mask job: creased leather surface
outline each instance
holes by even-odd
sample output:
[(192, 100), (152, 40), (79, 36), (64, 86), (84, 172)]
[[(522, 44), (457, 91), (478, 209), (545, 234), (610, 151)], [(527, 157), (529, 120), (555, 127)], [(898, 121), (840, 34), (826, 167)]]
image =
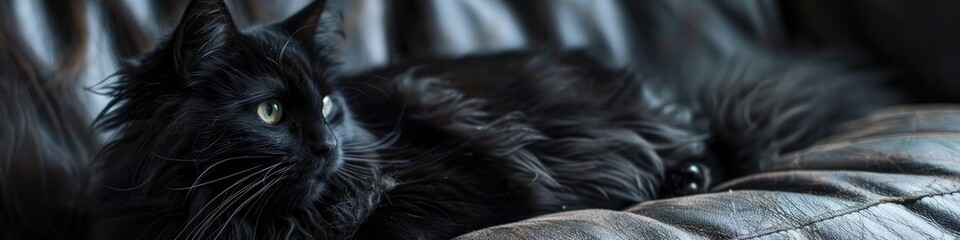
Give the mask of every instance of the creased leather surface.
[(848, 124), (848, 130), (805, 150), (785, 155), (764, 165), (762, 173), (737, 178), (717, 186), (712, 193), (642, 203), (625, 211), (587, 210), (559, 213), (476, 231), (459, 239), (702, 239), (940, 239), (960, 237), (960, 113), (960, 106), (911, 106), (887, 110)]

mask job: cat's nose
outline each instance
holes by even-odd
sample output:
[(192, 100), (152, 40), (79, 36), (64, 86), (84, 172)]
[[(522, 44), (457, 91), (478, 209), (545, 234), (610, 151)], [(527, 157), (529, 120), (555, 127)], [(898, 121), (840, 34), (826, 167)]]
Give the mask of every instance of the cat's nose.
[(323, 129), (317, 133), (317, 135), (312, 140), (311, 144), (314, 151), (320, 154), (329, 154), (333, 153), (336, 149), (338, 144), (338, 140), (333, 132), (330, 128), (325, 126), (319, 129)]

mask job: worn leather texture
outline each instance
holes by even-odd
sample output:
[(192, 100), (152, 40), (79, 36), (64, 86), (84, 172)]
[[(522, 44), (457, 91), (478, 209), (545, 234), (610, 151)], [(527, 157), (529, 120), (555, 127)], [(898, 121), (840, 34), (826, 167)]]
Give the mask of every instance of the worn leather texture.
[(597, 61), (613, 67), (628, 67), (646, 70), (669, 67), (680, 62), (708, 55), (715, 57), (729, 57), (757, 47), (780, 49), (788, 43), (783, 31), (777, 2), (771, 0), (749, 1), (726, 0), (712, 1), (690, 0), (665, 1), (653, 0), (553, 1), (516, 1), (496, 0), (488, 1), (460, 0), (402, 0), (386, 3), (379, 0), (356, 0), (352, 1), (333, 1), (335, 8), (342, 10), (346, 40), (344, 44), (344, 70), (351, 71), (392, 64), (414, 62), (424, 59), (451, 58), (500, 52), (561, 49), (583, 51), (596, 57)]
[(879, 112), (867, 118), (849, 123), (844, 132), (806, 149), (785, 155), (764, 165), (761, 173), (740, 177), (716, 186), (711, 193), (641, 203), (624, 211), (586, 210), (560, 213), (476, 231), (458, 239), (673, 239), (782, 239), (786, 238), (815, 239), (946, 239), (960, 237), (960, 125), (960, 106), (908, 106)]

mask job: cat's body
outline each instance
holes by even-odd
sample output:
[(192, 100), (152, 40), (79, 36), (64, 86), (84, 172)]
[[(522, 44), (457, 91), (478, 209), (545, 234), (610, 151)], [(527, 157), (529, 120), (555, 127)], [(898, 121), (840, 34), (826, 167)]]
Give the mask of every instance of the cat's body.
[[(777, 59), (766, 65), (733, 58), (708, 78), (666, 79), (607, 69), (583, 57), (563, 54), (504, 55), (392, 68), (351, 77), (331, 78), (326, 42), (318, 40), (315, 29), (323, 5), (321, 1), (283, 22), (241, 32), (234, 27), (222, 1), (204, 0), (191, 3), (175, 32), (137, 65), (122, 70), (113, 90), (114, 99), (104, 112), (99, 124), (119, 133), (96, 160), (103, 186), (104, 208), (95, 235), (171, 239), (263, 239), (404, 238), (427, 239), (449, 238), (478, 228), (557, 211), (587, 208), (620, 208), (662, 196), (704, 191), (707, 179), (754, 170), (753, 162), (808, 143), (839, 121), (852, 118), (879, 105), (885, 95), (866, 86), (861, 76), (815, 61)], [(714, 172), (687, 180), (672, 172), (706, 164)]]
[(829, 131), (833, 124), (852, 118), (892, 100), (890, 96), (870, 85), (869, 77), (851, 72), (821, 59), (766, 59), (759, 55), (754, 59), (733, 58), (707, 78), (664, 79), (608, 69), (579, 54), (505, 54), (456, 60), (422, 63), (363, 74), (344, 81), (344, 92), (358, 121), (370, 123), (368, 129), (382, 138), (384, 133), (399, 134), (392, 147), (381, 149), (382, 159), (406, 160), (400, 166), (383, 168), (382, 174), (395, 180), (394, 188), (388, 188), (357, 234), (364, 237), (446, 238), (482, 227), (551, 212), (588, 208), (620, 209), (645, 200), (705, 192), (712, 181), (720, 181), (730, 175), (741, 175), (762, 169), (761, 163), (783, 152), (805, 146)]
[[(395, 159), (402, 164), (384, 167), (383, 174), (394, 179), (395, 183), (385, 194), (357, 233), (372, 239), (398, 236), (433, 239), (449, 237), (492, 224), (504, 223), (545, 213), (586, 208), (623, 208), (635, 203), (656, 198), (668, 168), (694, 158), (706, 159), (702, 139), (687, 126), (676, 126), (667, 115), (639, 100), (641, 83), (627, 74), (607, 71), (588, 62), (559, 60), (560, 56), (516, 55), (508, 54), (409, 67), (401, 67), (351, 78), (344, 83), (349, 102), (358, 120), (369, 123), (372, 132), (387, 132), (398, 136), (393, 146), (380, 150), (383, 159)], [(568, 56), (563, 60), (586, 60)], [(660, 158), (673, 153), (670, 159)]]

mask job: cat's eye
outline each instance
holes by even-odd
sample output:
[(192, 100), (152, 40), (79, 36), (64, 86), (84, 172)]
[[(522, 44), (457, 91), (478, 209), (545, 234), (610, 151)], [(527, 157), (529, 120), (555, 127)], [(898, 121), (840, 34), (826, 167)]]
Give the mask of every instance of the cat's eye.
[(322, 100), (322, 113), (325, 118), (329, 118), (331, 114), (333, 111), (333, 107), (334, 107), (329, 95), (325, 96)]
[(278, 123), (281, 119), (283, 112), (283, 106), (279, 101), (275, 100), (269, 100), (258, 103), (256, 111), (260, 119), (266, 123), (272, 125)]

